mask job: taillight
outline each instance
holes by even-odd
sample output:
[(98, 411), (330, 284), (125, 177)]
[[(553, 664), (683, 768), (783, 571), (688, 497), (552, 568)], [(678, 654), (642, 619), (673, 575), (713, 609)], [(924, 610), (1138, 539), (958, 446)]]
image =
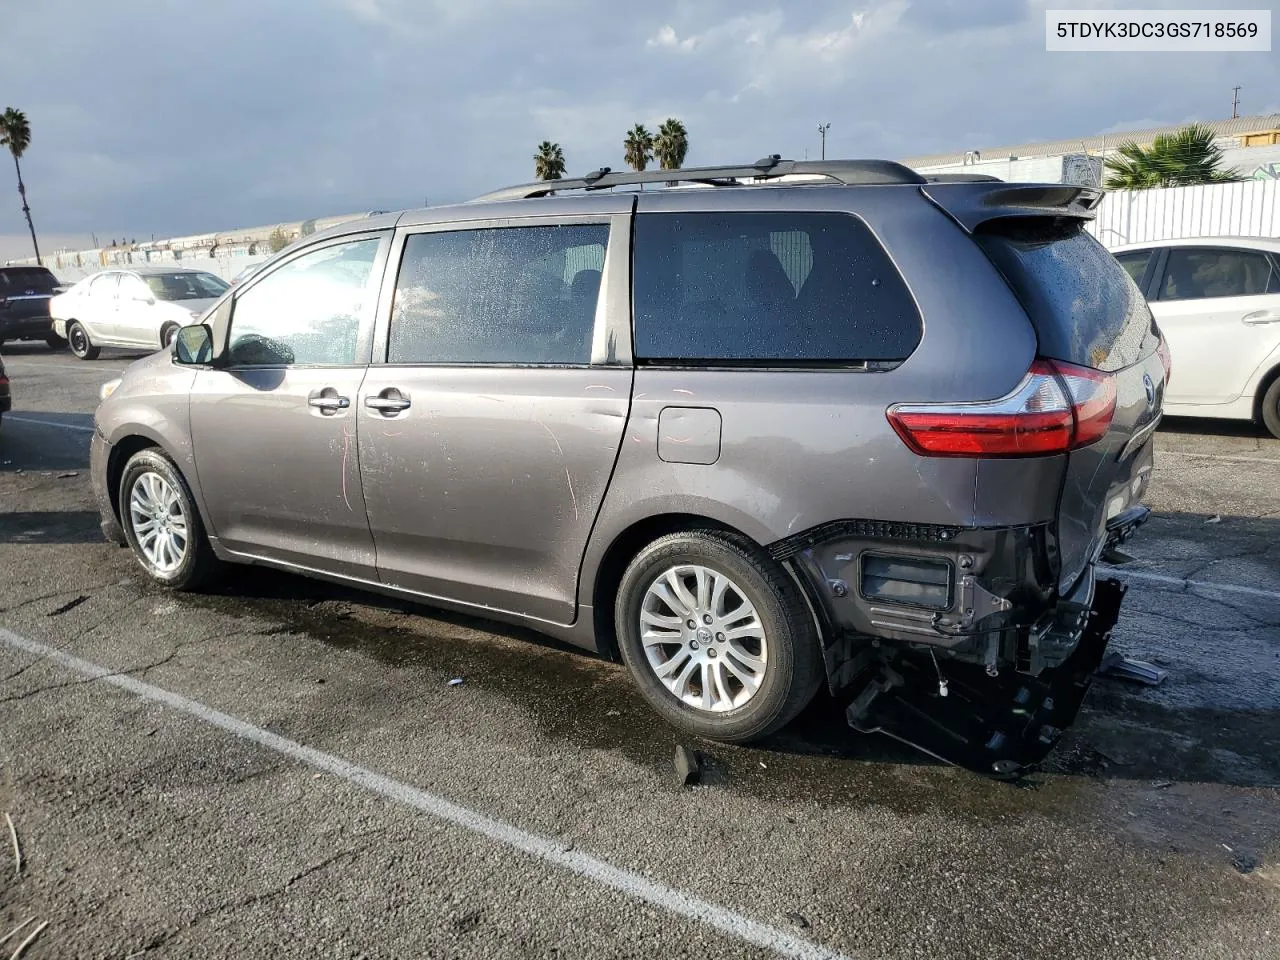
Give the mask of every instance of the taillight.
[(985, 402), (945, 404), (896, 404), (887, 410), (888, 421), (907, 445), (919, 455), (938, 457), (1003, 457), (1036, 456), (1062, 453), (1095, 442), (1106, 434), (1115, 411), (1116, 387), (1113, 375), (1059, 361), (1037, 360), (1017, 387), (1003, 398)]
[(1170, 351), (1166, 340), (1161, 339), (1157, 351), (1165, 372), (1165, 383), (1167, 384), (1171, 378), (1172, 366), (1172, 360)]

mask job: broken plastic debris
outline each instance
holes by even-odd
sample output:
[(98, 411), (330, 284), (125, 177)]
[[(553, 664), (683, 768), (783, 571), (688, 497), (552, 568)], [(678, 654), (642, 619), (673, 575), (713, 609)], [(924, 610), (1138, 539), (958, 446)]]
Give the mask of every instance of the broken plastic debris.
[(460, 677), (456, 677), (448, 681), (448, 686), (461, 686), (464, 682), (464, 678)]
[(1220, 515), (1215, 515), (1204, 521), (1207, 524), (1215, 524), (1220, 523), (1222, 519)]
[(697, 754), (682, 745), (677, 745), (675, 751), (674, 765), (678, 783), (684, 786), (690, 786), (698, 783), (701, 773), (701, 762)]
[(78, 472), (71, 471), (58, 474), (58, 478), (62, 479), (69, 478), (74, 478), (78, 476)]
[(1097, 670), (1098, 675), (1104, 675), (1154, 686), (1160, 684), (1168, 675), (1168, 671), (1147, 662), (1128, 658), (1118, 653), (1112, 653), (1105, 656)]

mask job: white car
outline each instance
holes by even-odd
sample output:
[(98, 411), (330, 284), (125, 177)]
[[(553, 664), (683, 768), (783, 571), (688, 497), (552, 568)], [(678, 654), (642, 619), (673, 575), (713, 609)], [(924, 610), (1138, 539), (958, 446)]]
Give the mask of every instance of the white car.
[(49, 309), (55, 334), (67, 340), (73, 353), (83, 360), (96, 359), (102, 347), (141, 348), (154, 349), (167, 347), (178, 329), (195, 322), (230, 285), (210, 272), (178, 267), (139, 267), (105, 270), (84, 279), (67, 291), (51, 299)]
[(1261, 420), (1271, 433), (1280, 438), (1280, 239), (1217, 237), (1156, 241), (1115, 247), (1112, 252), (1144, 293), (1169, 347), (1173, 367), (1164, 398), (1164, 411), (1167, 415)]

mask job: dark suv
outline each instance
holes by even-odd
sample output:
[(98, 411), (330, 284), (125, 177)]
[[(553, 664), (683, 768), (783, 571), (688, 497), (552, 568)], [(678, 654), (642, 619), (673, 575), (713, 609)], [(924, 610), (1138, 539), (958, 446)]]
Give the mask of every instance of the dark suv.
[(47, 268), (36, 266), (0, 266), (0, 345), (7, 340), (41, 340), (56, 348), (64, 345), (65, 341), (53, 332), (49, 309), (49, 300), (62, 290), (58, 280)]
[[(974, 769), (1006, 774), (1040, 758), (1074, 718), (1118, 612), (1123, 587), (1095, 574), (1100, 557), (1141, 522), (1166, 371), (1160, 333), (1131, 278), (1083, 228), (1101, 195), (1086, 187), (925, 178), (887, 161), (789, 162), (770, 157), (754, 165), (591, 176), (512, 188), (467, 204), (349, 222), (289, 248), (231, 291), (169, 351), (138, 362), (105, 389), (92, 443), (92, 472), (108, 537), (129, 545), (151, 578), (179, 589), (199, 585), (221, 560), (265, 564), (517, 623), (624, 660), (647, 700), (671, 723), (727, 742), (754, 740), (788, 723), (826, 682), (859, 730), (881, 730)], [(670, 181), (684, 186), (640, 192), (605, 189)]]

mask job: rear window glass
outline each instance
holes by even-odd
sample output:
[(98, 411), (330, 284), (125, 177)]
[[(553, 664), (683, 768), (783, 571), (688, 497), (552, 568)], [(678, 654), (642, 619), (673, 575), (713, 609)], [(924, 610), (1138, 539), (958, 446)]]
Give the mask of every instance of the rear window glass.
[(635, 223), (634, 284), (635, 348), (637, 359), (656, 361), (694, 361), (750, 363), (901, 361), (910, 355), (921, 341), (922, 321), (911, 294), (892, 261), (865, 224), (851, 215), (824, 213), (691, 213), (639, 215)]
[(1149, 306), (1126, 269), (1075, 220), (1067, 224), (1052, 220), (1029, 218), (991, 222), (980, 227), (976, 238), (994, 264), (999, 268), (1025, 309), (1037, 333), (1040, 355), (1105, 371), (1118, 370), (1139, 361), (1158, 347), (1158, 333)]
[(49, 292), (58, 284), (55, 277), (48, 269), (36, 267), (10, 267), (0, 270), (0, 286), (6, 286), (11, 290), (18, 289), (25, 290), (30, 289), (36, 292)]

